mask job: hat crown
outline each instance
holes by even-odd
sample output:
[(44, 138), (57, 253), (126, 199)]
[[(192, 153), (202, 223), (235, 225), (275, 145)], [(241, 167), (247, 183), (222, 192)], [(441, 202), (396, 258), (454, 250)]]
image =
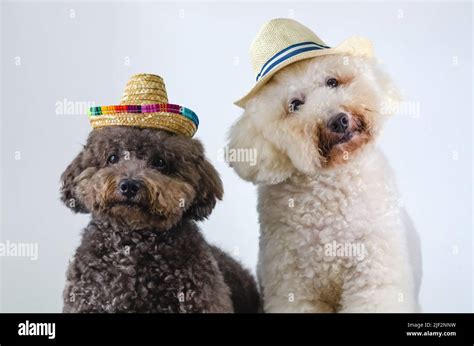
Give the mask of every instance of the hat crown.
[(277, 18), (279, 19), (274, 19), (265, 24), (259, 32), (251, 45), (250, 52), (251, 60), (253, 69), (256, 76), (258, 75), (265, 63), (278, 53), (287, 48), (295, 44), (306, 42), (313, 42), (325, 46), (326, 45), (315, 33), (305, 26), (295, 20), (283, 18)]
[(311, 30), (297, 21), (290, 19), (278, 18), (280, 19), (273, 19), (263, 26), (252, 43), (250, 49), (250, 57), (255, 76), (256, 83), (252, 89), (243, 97), (234, 103), (244, 109), (247, 101), (271, 79), (274, 74), (292, 63), (306, 59), (333, 54), (339, 54), (355, 56), (361, 56), (369, 58), (373, 57), (372, 43), (367, 39), (360, 37), (351, 37), (345, 40), (340, 44), (334, 47), (328, 46)]
[(167, 92), (163, 78), (157, 75), (151, 74), (136, 74), (129, 80), (125, 88), (120, 104), (123, 105), (132, 105), (155, 104), (164, 104), (168, 103)]

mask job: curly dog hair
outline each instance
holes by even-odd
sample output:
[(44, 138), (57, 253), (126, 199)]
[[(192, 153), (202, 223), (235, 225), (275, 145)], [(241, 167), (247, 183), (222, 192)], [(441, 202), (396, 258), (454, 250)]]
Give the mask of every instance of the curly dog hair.
[(421, 252), (418, 234), (401, 203), (393, 170), (376, 143), (385, 122), (393, 112), (399, 98), (397, 89), (376, 60), (335, 54), (296, 62), (277, 72), (268, 83), (245, 104), (245, 111), (230, 131), (229, 149), (235, 151), (244, 149), (258, 152), (256, 163), (243, 161), (229, 162), (239, 176), (258, 185), (258, 209), (261, 228), (258, 273), (264, 312), (411, 312), (419, 310), (418, 295), (421, 279)]
[(82, 234), (82, 241), (69, 266), (64, 294), (64, 312), (258, 312), (259, 296), (253, 276), (228, 255), (206, 242), (195, 222), (206, 218), (223, 194), (222, 183), (217, 172), (205, 157), (202, 144), (197, 140), (159, 130), (117, 126), (93, 130), (84, 148), (62, 174), (61, 200), (75, 212), (91, 213), (92, 219)]

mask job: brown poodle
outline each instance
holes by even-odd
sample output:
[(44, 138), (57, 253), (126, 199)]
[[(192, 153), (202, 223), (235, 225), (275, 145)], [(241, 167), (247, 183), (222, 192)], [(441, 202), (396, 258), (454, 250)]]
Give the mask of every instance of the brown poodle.
[(222, 182), (212, 165), (206, 160), (201, 143), (194, 139), (161, 130), (122, 126), (110, 126), (92, 131), (84, 148), (62, 174), (61, 200), (75, 212), (91, 213), (92, 219), (83, 232), (82, 240), (69, 267), (64, 295), (64, 312), (258, 312), (259, 297), (255, 282), (250, 273), (225, 253), (206, 242), (195, 222), (208, 216), (223, 193)]

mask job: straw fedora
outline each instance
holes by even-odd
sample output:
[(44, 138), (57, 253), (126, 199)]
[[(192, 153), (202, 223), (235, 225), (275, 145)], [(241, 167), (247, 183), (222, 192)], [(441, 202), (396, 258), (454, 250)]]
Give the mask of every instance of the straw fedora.
[(314, 33), (310, 29), (298, 22), (291, 19), (279, 18), (270, 21), (264, 25), (255, 38), (250, 47), (250, 56), (253, 69), (256, 79), (256, 83), (252, 89), (243, 97), (234, 104), (243, 108), (248, 99), (267, 83), (276, 72), (294, 62), (314, 57), (332, 54), (343, 54), (359, 56), (367, 56), (371, 57), (373, 55), (371, 42), (367, 39), (359, 37), (354, 37), (347, 39), (337, 46), (332, 48), (327, 45)]
[(192, 137), (197, 130), (199, 124), (199, 120), (196, 114), (191, 110), (182, 106), (168, 103), (168, 99), (165, 85), (163, 79), (159, 76), (151, 74), (138, 74), (131, 77), (126, 86), (121, 101), (120, 105), (91, 107), (89, 111), (89, 119), (93, 129), (108, 126), (130, 126), (144, 128), (152, 128), (166, 130), (174, 133)]

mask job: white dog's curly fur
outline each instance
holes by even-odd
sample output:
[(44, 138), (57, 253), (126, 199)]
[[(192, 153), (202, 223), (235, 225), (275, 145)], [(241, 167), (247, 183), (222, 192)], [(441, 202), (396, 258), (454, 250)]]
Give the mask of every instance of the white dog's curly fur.
[[(245, 104), (245, 112), (230, 131), (230, 149), (257, 150), (257, 162), (230, 162), (241, 178), (259, 185), (259, 199), (258, 206), (261, 229), (258, 274), (266, 312), (407, 312), (418, 311), (418, 293), (421, 275), (421, 259), (418, 237), (400, 203), (391, 169), (381, 152), (376, 148), (374, 141), (390, 111), (392, 102), (399, 97), (390, 80), (379, 68), (376, 61), (367, 58), (336, 55), (329, 55), (296, 62), (281, 70), (253, 97)], [(346, 131), (337, 131), (332, 126), (336, 116), (346, 114)]]

